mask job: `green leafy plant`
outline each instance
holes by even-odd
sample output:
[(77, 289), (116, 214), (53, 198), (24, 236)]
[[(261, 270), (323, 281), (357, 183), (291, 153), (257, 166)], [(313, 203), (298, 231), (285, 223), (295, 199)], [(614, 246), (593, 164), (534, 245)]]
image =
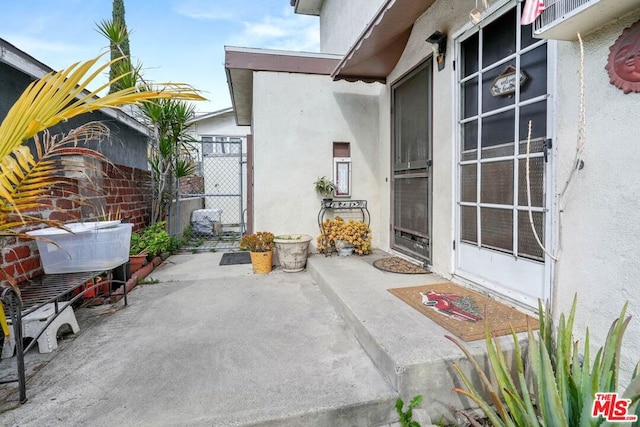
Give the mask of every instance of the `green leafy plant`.
[(402, 427), (420, 427), (420, 424), (416, 421), (413, 420), (413, 409), (417, 406), (422, 402), (422, 395), (416, 395), (407, 406), (407, 410), (405, 411), (403, 410), (404, 404), (403, 400), (399, 397), (396, 401), (396, 411), (399, 416), (399, 421)]
[(171, 237), (165, 229), (166, 221), (161, 221), (147, 227), (142, 230), (131, 235), (130, 255), (139, 255), (146, 254), (150, 257), (158, 255), (169, 250), (171, 246)]
[(275, 244), (274, 241), (274, 236), (271, 232), (263, 231), (259, 231), (259, 232), (251, 234), (244, 235), (240, 241), (239, 245), (240, 249), (252, 252), (267, 252), (273, 250)]
[(330, 198), (335, 190), (336, 186), (333, 182), (324, 176), (318, 178), (314, 183), (313, 182), (316, 193), (320, 196), (324, 198)]
[[(575, 297), (568, 319), (561, 313), (557, 332), (554, 325), (549, 304), (544, 307), (540, 300), (538, 309), (540, 326), (537, 341), (530, 327), (528, 333), (528, 345), (526, 361), (516, 335), (512, 333), (515, 351), (515, 377), (497, 339), (492, 337), (487, 325), (485, 339), (488, 353), (490, 370), (495, 383), (491, 382), (481, 365), (459, 341), (447, 335), (467, 356), (480, 380), (489, 400), (483, 396), (457, 364), (453, 365), (465, 387), (454, 389), (475, 402), (494, 426), (601, 426), (604, 420), (591, 417), (595, 392), (617, 392), (618, 384), (620, 351), (624, 332), (631, 318), (625, 316), (627, 304), (623, 306), (620, 316), (613, 322), (605, 341), (605, 345), (598, 350), (592, 365), (589, 349), (590, 345), (588, 328), (581, 350), (578, 341), (573, 342), (573, 326), (578, 297)], [(640, 397), (640, 378), (637, 367), (633, 378), (623, 397), (631, 400), (630, 413), (640, 414), (640, 409), (637, 402)], [(531, 373), (530, 384), (525, 374), (525, 364)]]

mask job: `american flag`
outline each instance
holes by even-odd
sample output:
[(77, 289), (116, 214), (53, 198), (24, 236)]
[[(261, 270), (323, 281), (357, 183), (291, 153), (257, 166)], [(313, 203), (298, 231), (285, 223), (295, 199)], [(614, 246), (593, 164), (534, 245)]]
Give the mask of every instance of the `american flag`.
[(528, 25), (534, 22), (537, 17), (541, 14), (545, 7), (543, 0), (525, 0), (525, 4), (523, 10), (521, 18), (521, 25)]

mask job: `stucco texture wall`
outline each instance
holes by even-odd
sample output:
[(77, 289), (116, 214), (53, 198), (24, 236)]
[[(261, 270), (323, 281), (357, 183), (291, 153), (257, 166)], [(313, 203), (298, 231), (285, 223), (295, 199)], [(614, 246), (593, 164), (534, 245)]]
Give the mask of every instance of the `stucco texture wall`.
[[(640, 93), (625, 94), (609, 82), (609, 77), (605, 68), (610, 47), (626, 27), (640, 19), (640, 10), (584, 38), (585, 96), (586, 113), (585, 142), (583, 154), (584, 168), (576, 172), (565, 197), (561, 199), (562, 207), (559, 230), (561, 250), (556, 269), (555, 306), (558, 312), (568, 312), (573, 296), (577, 293), (579, 303), (577, 328), (581, 337), (589, 326), (592, 344), (602, 345), (612, 321), (619, 313), (625, 301), (629, 301), (628, 314), (634, 316), (626, 333), (621, 364), (623, 379), (628, 379), (632, 369), (640, 358), (640, 242), (640, 174), (637, 161), (640, 157), (640, 147), (637, 143), (640, 132), (638, 117)], [(557, 191), (561, 192), (573, 166), (578, 131), (579, 83), (577, 76), (580, 62), (579, 42), (558, 42), (556, 115), (557, 133)]]
[(382, 0), (325, 0), (323, 4), (320, 19), (320, 51), (325, 53), (345, 54), (357, 39), (363, 30), (372, 19), (384, 1)]
[(254, 173), (255, 231), (268, 230), (276, 234), (291, 233), (305, 233), (316, 237), (319, 233), (317, 219), (320, 202), (312, 183), (320, 176), (333, 174), (332, 142), (349, 142), (351, 146), (352, 168), (352, 199), (367, 199), (372, 213), (371, 224), (374, 246), (378, 246), (380, 235), (388, 226), (382, 226), (378, 215), (373, 213), (385, 200), (380, 199), (381, 177), (379, 173), (378, 126), (378, 96), (380, 84), (334, 82), (327, 76), (264, 72), (256, 72), (254, 76)]

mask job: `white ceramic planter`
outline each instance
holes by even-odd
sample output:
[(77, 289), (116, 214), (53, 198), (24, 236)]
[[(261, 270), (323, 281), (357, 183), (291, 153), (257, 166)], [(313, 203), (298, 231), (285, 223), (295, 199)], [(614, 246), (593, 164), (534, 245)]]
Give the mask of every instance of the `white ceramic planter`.
[(298, 272), (304, 270), (307, 260), (309, 243), (312, 239), (312, 236), (304, 234), (283, 234), (275, 237), (274, 241), (276, 251), (280, 265), (285, 272)]

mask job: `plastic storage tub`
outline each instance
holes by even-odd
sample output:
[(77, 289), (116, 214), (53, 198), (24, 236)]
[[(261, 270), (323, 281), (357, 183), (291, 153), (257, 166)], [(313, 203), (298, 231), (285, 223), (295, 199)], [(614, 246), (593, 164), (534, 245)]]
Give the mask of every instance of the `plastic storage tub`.
[(43, 268), (46, 274), (59, 274), (64, 273), (109, 270), (128, 262), (131, 236), (133, 224), (116, 221), (107, 221), (105, 222), (79, 223), (64, 224), (72, 233), (53, 227), (28, 232), (29, 235), (46, 238), (58, 244), (57, 245), (43, 240), (36, 240)]

